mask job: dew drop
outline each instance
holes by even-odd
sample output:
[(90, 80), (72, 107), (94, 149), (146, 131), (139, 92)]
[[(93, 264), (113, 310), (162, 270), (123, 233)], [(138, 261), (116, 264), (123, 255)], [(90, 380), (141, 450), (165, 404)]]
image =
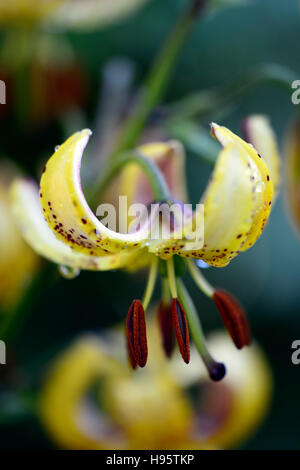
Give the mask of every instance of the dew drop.
[(59, 150), (60, 146), (61, 145), (56, 145), (54, 149), (55, 152)]
[(260, 193), (262, 193), (264, 190), (264, 183), (259, 181), (258, 181), (255, 186), (255, 192)]
[(60, 265), (58, 269), (61, 276), (65, 278), (66, 279), (73, 279), (77, 277), (80, 273), (80, 269), (79, 268), (75, 268), (63, 265)]
[(202, 269), (205, 269), (210, 268), (210, 265), (209, 265), (201, 259), (197, 259), (196, 262), (197, 266)]

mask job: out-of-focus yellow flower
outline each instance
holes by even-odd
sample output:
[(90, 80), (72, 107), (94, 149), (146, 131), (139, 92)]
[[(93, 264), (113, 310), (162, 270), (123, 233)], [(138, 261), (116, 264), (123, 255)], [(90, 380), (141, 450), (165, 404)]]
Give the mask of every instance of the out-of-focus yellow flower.
[(44, 23), (48, 25), (57, 26), (65, 28), (73, 28), (96, 27), (102, 24), (109, 23), (129, 13), (147, 0), (144, 0), (79, 0), (0, 0), (0, 24), (5, 25), (11, 24), (22, 25), (35, 25)]
[(252, 115), (244, 121), (244, 130), (246, 135), (246, 139), (252, 144), (257, 151), (264, 159), (270, 171), (270, 173), (273, 183), (275, 195), (278, 191), (280, 182), (280, 160), (278, 147), (275, 135), (267, 117), (263, 115)]
[(0, 286), (0, 308), (5, 310), (11, 307), (18, 302), (23, 291), (27, 286), (31, 279), (37, 267), (37, 257), (35, 253), (24, 240), (17, 229), (11, 208), (11, 204), (9, 194), (9, 188), (11, 181), (16, 177), (17, 172), (13, 165), (7, 162), (0, 162), (0, 277), (1, 281)]
[(285, 193), (287, 206), (291, 221), (298, 235), (300, 235), (300, 121), (296, 119), (289, 127), (285, 143)]
[(34, 24), (38, 23), (51, 13), (63, 3), (63, 0), (13, 0), (9, 1), (1, 0), (0, 5), (0, 24), (4, 25), (11, 24), (22, 24), (26, 25)]
[(44, 426), (59, 447), (69, 449), (196, 449), (229, 448), (238, 445), (253, 434), (264, 418), (269, 405), (272, 383), (270, 369), (263, 353), (257, 344), (237, 355), (227, 335), (222, 332), (214, 333), (208, 341), (220, 357), (230, 359), (232, 366), (228, 376), (219, 385), (207, 381), (204, 367), (199, 360), (185, 368), (176, 356), (168, 363), (163, 356), (156, 327), (152, 320), (149, 337), (152, 353), (148, 368), (131, 373), (123, 362), (125, 345), (120, 332), (111, 332), (101, 338), (94, 336), (82, 336), (55, 360), (41, 392), (39, 414)]
[[(186, 198), (183, 148), (178, 142), (151, 143), (120, 157), (110, 171), (113, 178), (125, 166), (125, 170), (119, 181), (120, 187), (115, 189), (118, 196), (129, 195), (129, 203), (137, 201), (144, 204), (143, 208), (152, 201), (158, 201), (156, 207), (177, 205), (177, 216), (179, 208), (181, 224), (174, 215), (167, 237), (163, 237), (164, 222), (154, 212), (154, 216), (146, 210), (146, 219), (138, 224), (133, 231), (121, 232), (107, 226), (93, 214), (83, 194), (80, 179), (81, 158), (91, 132), (87, 129), (76, 133), (57, 149), (47, 163), (41, 179), (40, 191), (33, 182), (21, 180), (15, 182), (12, 189), (15, 215), (25, 239), (38, 253), (59, 264), (68, 266), (72, 269), (107, 270), (119, 268), (135, 269), (150, 264), (149, 277), (143, 301), (133, 300), (127, 315), (127, 331), (130, 357), (132, 366), (145, 367), (148, 355), (146, 334), (145, 311), (149, 304), (155, 285), (159, 264), (165, 292), (162, 313), (162, 334), (166, 336), (167, 355), (171, 349), (168, 339), (173, 325), (178, 345), (184, 361), (188, 363), (190, 359), (189, 340), (189, 328), (212, 380), (219, 381), (225, 376), (225, 366), (212, 358), (206, 347), (198, 317), (186, 290), (179, 278), (183, 272), (176, 271), (176, 262), (187, 266), (195, 282), (206, 295), (213, 299), (238, 350), (250, 344), (251, 335), (244, 311), (236, 299), (226, 292), (210, 285), (190, 258), (195, 258), (217, 267), (225, 266), (242, 251), (251, 247), (259, 237), (269, 217), (274, 191), (272, 176), (266, 163), (267, 158), (277, 184), (277, 152), (273, 152), (273, 135), (266, 121), (262, 120), (255, 128), (260, 137), (266, 134), (270, 142), (264, 149), (263, 159), (251, 144), (247, 143), (225, 127), (212, 123), (212, 134), (224, 148), (220, 152), (211, 178), (200, 204), (194, 212), (176, 201), (177, 197)], [(155, 216), (160, 224), (160, 235), (153, 237), (150, 227)], [(147, 174), (150, 186), (143, 176), (141, 169)], [(128, 211), (124, 209), (124, 218), (128, 218)]]

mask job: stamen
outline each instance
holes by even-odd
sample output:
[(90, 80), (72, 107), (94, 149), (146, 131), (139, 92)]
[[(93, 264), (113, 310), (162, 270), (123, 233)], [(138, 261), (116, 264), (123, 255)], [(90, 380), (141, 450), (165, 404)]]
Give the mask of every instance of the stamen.
[(134, 371), (137, 367), (137, 363), (131, 349), (128, 338), (127, 339), (127, 344), (128, 358), (130, 365)]
[(204, 294), (211, 298), (213, 297), (215, 289), (210, 285), (196, 265), (191, 259), (187, 259), (186, 261), (188, 269), (193, 279), (197, 286), (201, 289)]
[(128, 312), (127, 316), (126, 327), (128, 342), (129, 350), (129, 360), (131, 353), (136, 362), (140, 367), (144, 367), (146, 365), (148, 353), (146, 331), (145, 312), (142, 303), (138, 300), (133, 300)]
[(153, 292), (155, 285), (157, 274), (158, 262), (159, 260), (157, 256), (152, 256), (152, 261), (149, 273), (149, 275), (145, 292), (144, 297), (142, 302), (144, 310), (146, 310), (150, 302)]
[(224, 377), (226, 373), (226, 369), (224, 364), (214, 360), (208, 351), (203, 332), (200, 320), (193, 302), (181, 279), (177, 279), (177, 289), (179, 296), (181, 302), (184, 308), (188, 319), (189, 325), (190, 330), (193, 341), (208, 371), (210, 378), (214, 381), (220, 381)]
[(240, 349), (247, 345), (251, 344), (251, 334), (250, 329), (246, 315), (244, 310), (236, 298), (224, 290), (218, 289), (214, 291), (213, 299), (220, 313), (225, 326), (229, 333), (236, 347)]
[(215, 382), (220, 381), (223, 379), (226, 374), (226, 368), (224, 364), (219, 362), (213, 361), (209, 367), (208, 369), (210, 378)]
[(158, 320), (161, 333), (162, 337), (162, 342), (163, 348), (167, 357), (170, 357), (173, 351), (174, 347), (174, 336), (173, 332), (172, 313), (171, 304), (167, 302), (167, 304), (162, 301), (159, 306), (158, 311)]
[(185, 363), (189, 364), (190, 358), (189, 335), (188, 327), (185, 312), (180, 302), (177, 298), (173, 298), (171, 306), (173, 327), (174, 327), (175, 334), (181, 355)]

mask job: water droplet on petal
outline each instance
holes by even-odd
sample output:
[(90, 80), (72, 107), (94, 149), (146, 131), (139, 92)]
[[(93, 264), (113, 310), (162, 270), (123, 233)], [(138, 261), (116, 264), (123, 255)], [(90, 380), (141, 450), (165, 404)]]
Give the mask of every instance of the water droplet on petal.
[(66, 279), (73, 279), (77, 277), (80, 273), (80, 269), (62, 265), (60, 265), (58, 269), (60, 274), (60, 275)]
[(55, 152), (59, 150), (60, 146), (61, 145), (56, 145), (54, 149)]
[(205, 269), (210, 268), (210, 265), (209, 265), (201, 259), (197, 259), (196, 262), (197, 266), (202, 269)]

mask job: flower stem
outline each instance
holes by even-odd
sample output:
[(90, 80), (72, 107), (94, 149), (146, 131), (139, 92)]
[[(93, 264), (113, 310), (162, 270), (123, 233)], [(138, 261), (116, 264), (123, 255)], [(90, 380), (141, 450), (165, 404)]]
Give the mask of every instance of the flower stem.
[(163, 305), (166, 306), (170, 304), (170, 298), (169, 285), (168, 280), (162, 277), (161, 280), (161, 292), (162, 292), (161, 296)]
[(171, 294), (173, 298), (177, 298), (177, 292), (176, 281), (174, 265), (174, 258), (172, 257), (168, 259), (166, 263), (167, 265), (168, 280), (171, 293)]
[(196, 284), (202, 291), (202, 292), (210, 298), (212, 298), (215, 290), (205, 278), (199, 269), (191, 259), (186, 259), (186, 264), (191, 275), (191, 276)]
[(97, 183), (91, 193), (91, 198), (97, 200), (99, 196), (107, 187), (112, 180), (126, 164), (134, 163), (140, 166), (140, 167), (148, 177), (155, 200), (160, 201), (167, 201), (170, 197), (170, 193), (166, 182), (162, 173), (156, 164), (151, 160), (138, 151), (131, 151), (117, 157), (114, 161), (108, 168), (106, 173), (100, 182)]
[(181, 279), (177, 278), (176, 283), (179, 299), (183, 307), (187, 317), (188, 321), (189, 327), (193, 341), (205, 364), (209, 366), (214, 361), (209, 352), (207, 348), (201, 324), (196, 309), (192, 300)]
[(142, 303), (145, 311), (146, 311), (147, 308), (151, 299), (155, 285), (157, 275), (158, 263), (158, 257), (153, 255), (147, 284), (146, 289)]
[(175, 25), (155, 60), (143, 87), (140, 99), (133, 114), (129, 118), (125, 124), (121, 134), (116, 148), (112, 156), (113, 159), (117, 154), (134, 146), (153, 108), (157, 105), (165, 90), (169, 80), (177, 57), (196, 19), (198, 14), (202, 9), (205, 1), (194, 0), (187, 10)]

